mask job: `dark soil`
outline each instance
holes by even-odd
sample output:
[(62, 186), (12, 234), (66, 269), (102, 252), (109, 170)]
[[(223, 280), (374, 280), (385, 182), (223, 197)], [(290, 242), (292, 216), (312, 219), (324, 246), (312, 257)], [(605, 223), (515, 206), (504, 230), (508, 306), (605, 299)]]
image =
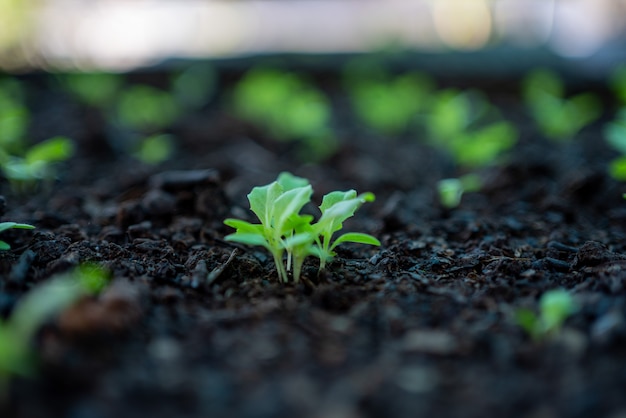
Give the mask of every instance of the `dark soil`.
[[(467, 194), (458, 208), (445, 211), (436, 201), (435, 182), (456, 173), (446, 157), (413, 137), (384, 139), (364, 130), (349, 113), (337, 81), (325, 74), (319, 81), (335, 100), (337, 129), (343, 144), (338, 154), (323, 164), (301, 164), (292, 144), (274, 142), (262, 131), (239, 120), (215, 103), (185, 117), (172, 130), (181, 143), (175, 157), (159, 167), (149, 167), (115, 153), (105, 140), (108, 126), (95, 110), (79, 106), (35, 76), (25, 80), (38, 89), (34, 125), (35, 139), (63, 132), (78, 141), (78, 155), (62, 169), (59, 181), (51, 188), (29, 196), (17, 196), (2, 182), (6, 210), (1, 219), (33, 223), (35, 231), (11, 230), (1, 235), (14, 249), (0, 253), (0, 311), (5, 317), (27, 289), (83, 262), (94, 262), (112, 271), (112, 283), (100, 296), (81, 301), (42, 329), (34, 345), (40, 357), (38, 376), (14, 379), (2, 417), (384, 417), (623, 417), (626, 413), (626, 204), (621, 197), (626, 188), (606, 175), (606, 164), (614, 155), (603, 142), (600, 123), (584, 130), (574, 142), (557, 145), (539, 137), (516, 97), (491, 88), (488, 92), (522, 128), (522, 138), (506, 164), (481, 171), (487, 184), (482, 192)], [(251, 218), (245, 196), (253, 186), (269, 183), (283, 169), (311, 179), (317, 203), (330, 190), (353, 188), (376, 193), (377, 201), (363, 207), (347, 228), (370, 233), (382, 240), (381, 248), (347, 244), (320, 277), (313, 261), (307, 262), (302, 283), (279, 283), (269, 255), (261, 249), (244, 247), (222, 240), (230, 230), (221, 223), (227, 217)], [(537, 309), (539, 295), (555, 287), (570, 290), (580, 306), (558, 337), (533, 342), (515, 322), (513, 313), (522, 306)]]

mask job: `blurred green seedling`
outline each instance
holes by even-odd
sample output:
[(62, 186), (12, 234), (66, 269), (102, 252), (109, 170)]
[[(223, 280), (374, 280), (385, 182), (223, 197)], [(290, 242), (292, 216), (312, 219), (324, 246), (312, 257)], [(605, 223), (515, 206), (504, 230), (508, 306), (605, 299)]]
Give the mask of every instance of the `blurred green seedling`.
[(346, 233), (333, 240), (333, 235), (342, 229), (343, 222), (354, 214), (363, 203), (374, 200), (374, 194), (368, 193), (357, 195), (355, 190), (331, 192), (324, 197), (320, 209), (322, 215), (317, 223), (312, 224), (314, 216), (300, 213), (303, 207), (310, 202), (313, 190), (308, 180), (285, 172), (280, 174), (276, 181), (264, 186), (255, 187), (248, 195), (250, 207), (261, 223), (255, 224), (239, 219), (227, 219), (223, 222), (237, 231), (225, 237), (226, 240), (265, 248), (272, 254), (279, 278), (283, 282), (288, 282), (290, 272), (295, 282), (300, 280), (302, 266), (307, 256), (319, 257), (320, 263), (319, 270), (324, 269), (327, 262), (335, 255), (334, 250), (341, 243), (349, 242), (373, 245), (381, 245), (377, 239), (367, 234), (359, 233)]
[(65, 137), (57, 136), (34, 145), (27, 149), (23, 155), (11, 155), (0, 150), (0, 167), (5, 177), (10, 183), (14, 191), (18, 193), (26, 193), (34, 190), (41, 181), (49, 183), (55, 179), (56, 175), (56, 164), (64, 161), (70, 158), (74, 153), (74, 142)]
[(152, 133), (169, 127), (180, 117), (180, 111), (175, 99), (169, 92), (146, 85), (134, 85), (126, 88), (122, 91), (117, 100), (116, 109), (117, 121), (126, 127), (141, 132)]
[(17, 80), (10, 78), (0, 79), (0, 151), (7, 153), (19, 153), (23, 148), (28, 125), (30, 118), (30, 114), (24, 102), (24, 93), (21, 85)]
[(429, 105), (433, 89), (433, 82), (423, 74), (413, 73), (404, 74), (394, 77), (381, 73), (364, 71), (364, 73), (355, 70), (347, 69), (345, 76), (345, 85), (349, 93), (352, 106), (356, 115), (367, 127), (385, 136), (397, 135), (405, 132), (415, 125), (421, 113), (425, 111)]
[(523, 308), (516, 311), (516, 321), (527, 333), (533, 340), (540, 341), (558, 334), (567, 318), (568, 318), (578, 310), (578, 307), (570, 293), (562, 289), (548, 291), (541, 296), (539, 303), (539, 312), (538, 316), (533, 310)]
[(619, 111), (615, 120), (605, 125), (604, 130), (604, 137), (609, 145), (621, 154), (610, 162), (608, 169), (610, 176), (619, 181), (626, 181), (626, 106)]
[(623, 105), (626, 105), (626, 65), (621, 65), (614, 70), (609, 80), (609, 84), (614, 94)]
[(337, 148), (337, 141), (331, 129), (331, 112), (329, 100), (321, 91), (301, 77), (293, 73), (267, 69), (253, 69), (246, 74), (235, 87), (233, 97), (234, 111), (241, 117), (268, 130), (273, 137), (281, 141), (295, 141), (298, 145), (301, 158), (306, 161), (322, 160), (334, 154)]
[(27, 377), (32, 376), (36, 373), (37, 365), (37, 354), (33, 344), (33, 339), (41, 326), (67, 308), (82, 297), (100, 292), (106, 285), (108, 281), (108, 274), (97, 266), (89, 265), (80, 266), (69, 272), (58, 275), (35, 287), (20, 299), (13, 309), (9, 318), (4, 320), (0, 319), (0, 401), (6, 399), (9, 384), (12, 378), (18, 376)]
[(471, 173), (457, 178), (449, 178), (440, 180), (437, 184), (437, 189), (440, 203), (444, 208), (449, 209), (457, 207), (461, 202), (462, 197), (464, 193), (475, 192), (479, 191), (482, 186), (482, 180), (477, 174)]
[(75, 73), (66, 75), (62, 77), (62, 85), (76, 98), (81, 102), (90, 106), (104, 110), (110, 107), (121, 90), (123, 84), (123, 80), (121, 74), (93, 72), (95, 73)]
[(566, 141), (571, 139), (582, 129), (600, 117), (601, 113), (601, 104), (598, 98), (590, 93), (582, 93), (570, 97), (566, 97), (564, 84), (555, 73), (545, 70), (537, 70), (527, 75), (523, 82), (523, 96), (530, 113), (541, 132), (549, 139), (557, 141)]
[[(0, 233), (9, 229), (34, 229), (35, 227), (29, 224), (20, 223), (12, 222), (0, 222)], [(8, 250), (11, 248), (9, 244), (4, 241), (0, 240), (0, 250)]]

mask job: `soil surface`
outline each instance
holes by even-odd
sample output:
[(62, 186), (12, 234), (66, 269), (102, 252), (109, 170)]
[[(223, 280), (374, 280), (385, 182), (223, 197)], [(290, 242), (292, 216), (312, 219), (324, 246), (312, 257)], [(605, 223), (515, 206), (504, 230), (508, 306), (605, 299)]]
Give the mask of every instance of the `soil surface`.
[[(539, 136), (514, 92), (518, 85), (486, 86), (488, 94), (522, 130), (519, 142), (505, 164), (480, 171), (486, 184), (481, 192), (467, 194), (458, 208), (449, 211), (439, 206), (435, 190), (436, 180), (458, 174), (448, 158), (415, 137), (383, 138), (367, 130), (351, 116), (337, 78), (323, 73), (317, 81), (333, 98), (336, 128), (342, 144), (337, 154), (321, 164), (302, 164), (293, 144), (273, 141), (267, 133), (242, 121), (220, 106), (236, 76), (222, 75), (221, 93), (200, 111), (186, 115), (170, 130), (180, 141), (174, 157), (158, 166), (147, 166), (116, 152), (108, 142), (108, 123), (95, 109), (82, 106), (50, 86), (47, 76), (25, 77), (33, 96), (33, 139), (65, 134), (76, 140), (78, 154), (61, 167), (57, 183), (35, 194), (18, 195), (2, 180), (5, 207), (1, 219), (35, 224), (34, 231), (10, 230), (1, 235), (13, 248), (0, 254), (0, 312), (7, 317), (16, 301), (32, 287), (83, 262), (95, 262), (111, 272), (112, 282), (100, 296), (81, 300), (42, 329), (33, 345), (40, 358), (37, 376), (13, 379), (2, 417), (250, 417), (614, 417), (626, 416), (626, 203), (621, 197), (626, 188), (606, 175), (607, 162), (616, 155), (603, 143), (601, 122), (586, 129), (573, 141), (557, 145)], [(363, 206), (346, 228), (375, 235), (382, 246), (344, 245), (324, 273), (318, 276), (315, 262), (308, 259), (301, 283), (279, 283), (269, 253), (223, 240), (230, 231), (222, 222), (227, 216), (253, 220), (245, 197), (252, 187), (269, 183), (284, 169), (311, 180), (315, 203), (330, 190), (374, 191), (378, 200)], [(547, 289), (569, 289), (580, 307), (556, 337), (534, 342), (515, 322), (515, 310), (524, 307), (537, 310), (539, 298)], [(144, 77), (158, 84), (159, 73)]]

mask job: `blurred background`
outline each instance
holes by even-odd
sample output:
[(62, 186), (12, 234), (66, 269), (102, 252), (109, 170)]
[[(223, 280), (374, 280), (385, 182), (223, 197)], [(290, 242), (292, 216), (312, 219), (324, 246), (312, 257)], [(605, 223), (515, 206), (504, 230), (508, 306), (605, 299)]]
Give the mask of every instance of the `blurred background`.
[(263, 54), (290, 53), (339, 54), (364, 52), (392, 47), (398, 47), (435, 55), (500, 50), (497, 55), (511, 58), (518, 65), (525, 60), (532, 60), (536, 51), (563, 59), (590, 63), (582, 67), (600, 75), (626, 57), (626, 0), (340, 0), (248, 1), (88, 0), (0, 0), (0, 68), (6, 71), (94, 69), (120, 71), (149, 66), (171, 59), (223, 58)]

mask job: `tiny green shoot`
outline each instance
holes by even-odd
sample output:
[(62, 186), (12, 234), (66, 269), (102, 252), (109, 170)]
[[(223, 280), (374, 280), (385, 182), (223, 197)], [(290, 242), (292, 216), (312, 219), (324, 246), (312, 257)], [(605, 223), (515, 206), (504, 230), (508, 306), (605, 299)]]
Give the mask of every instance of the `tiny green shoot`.
[(335, 254), (334, 249), (341, 243), (349, 242), (373, 245), (380, 245), (379, 241), (371, 235), (360, 233), (346, 233), (333, 240), (333, 235), (342, 229), (345, 220), (353, 216), (355, 212), (363, 203), (374, 201), (374, 196), (371, 192), (357, 195), (355, 190), (331, 192), (324, 197), (319, 208), (322, 214), (317, 223), (312, 223), (314, 216), (300, 213), (304, 206), (310, 202), (313, 190), (308, 180), (283, 171), (276, 180), (268, 185), (255, 187), (248, 195), (250, 207), (261, 223), (255, 224), (242, 220), (229, 218), (223, 222), (237, 231), (227, 236), (225, 240), (264, 247), (272, 254), (279, 278), (283, 282), (288, 282), (290, 272), (294, 281), (299, 281), (304, 260), (308, 256), (314, 256), (320, 259), (319, 271), (323, 270), (328, 262)]
[(563, 83), (556, 74), (546, 70), (536, 70), (526, 77), (523, 84), (523, 95), (532, 116), (542, 133), (549, 139), (562, 142), (573, 138), (578, 132), (598, 118), (601, 113), (601, 104), (596, 96), (589, 93), (582, 93), (569, 97), (565, 97), (565, 88)]
[(440, 180), (437, 184), (437, 189), (439, 196), (439, 200), (442, 206), (447, 209), (451, 209), (456, 207), (460, 204), (463, 194), (469, 192), (475, 192), (480, 190), (482, 186), (482, 179), (476, 174), (470, 173), (457, 178), (449, 178)]
[(108, 281), (108, 274), (100, 268), (93, 265), (86, 264), (78, 267), (71, 271), (57, 275), (36, 287), (21, 298), (15, 306), (9, 319), (5, 320), (0, 319), (0, 404), (7, 394), (8, 385), (14, 376), (28, 377), (34, 374), (36, 369), (37, 356), (32, 346), (32, 341), (35, 335), (42, 325), (52, 317), (58, 314), (68, 307), (81, 297), (99, 293), (104, 287)]
[(548, 291), (540, 297), (540, 311), (539, 316), (529, 309), (519, 309), (516, 313), (516, 321), (528, 334), (533, 340), (538, 341), (554, 336), (561, 330), (562, 326), (566, 319), (578, 310), (578, 307), (570, 293), (562, 289)]
[[(32, 229), (36, 228), (32, 225), (23, 223), (9, 222), (0, 222), (0, 233), (6, 230), (11, 229)], [(4, 241), (0, 240), (0, 250), (8, 250), (11, 248), (9, 244)]]
[(32, 146), (21, 156), (7, 154), (0, 149), (0, 166), (5, 176), (17, 192), (23, 192), (32, 189), (40, 181), (50, 181), (54, 180), (56, 174), (54, 168), (55, 164), (66, 160), (72, 156), (74, 152), (74, 142), (65, 137), (57, 136), (41, 142)]

